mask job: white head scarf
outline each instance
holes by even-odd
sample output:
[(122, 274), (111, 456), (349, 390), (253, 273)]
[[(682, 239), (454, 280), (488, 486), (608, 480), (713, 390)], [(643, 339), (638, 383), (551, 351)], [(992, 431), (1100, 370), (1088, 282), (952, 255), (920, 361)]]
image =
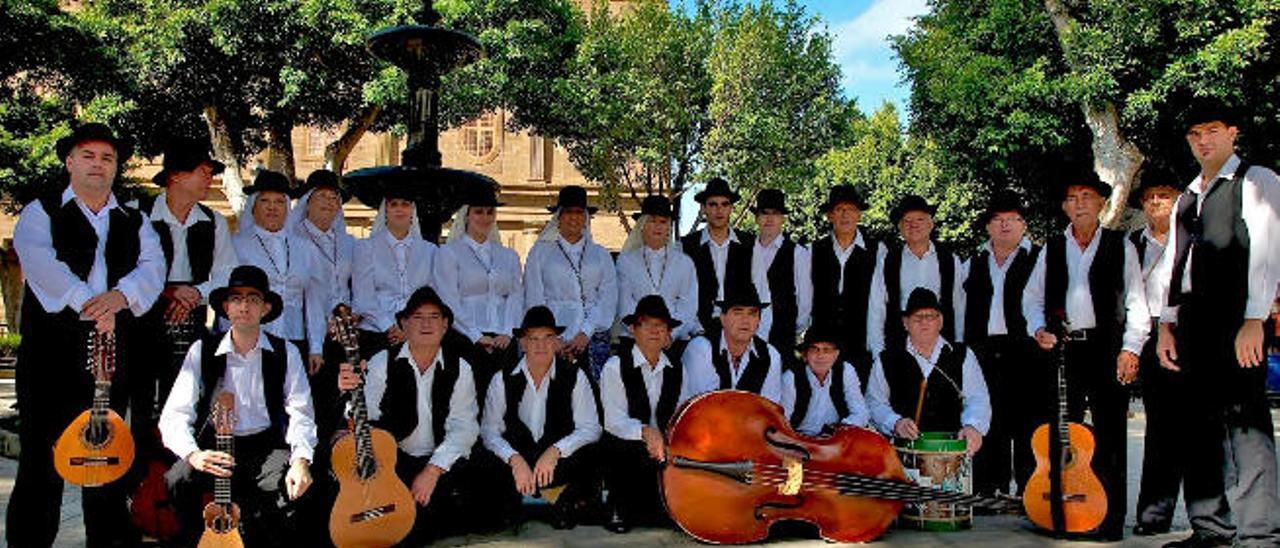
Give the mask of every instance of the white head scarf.
[[(303, 224), (307, 219), (307, 208), (309, 204), (309, 200), (314, 192), (314, 189), (308, 191), (300, 198), (296, 202), (289, 212), (286, 224), (286, 229), (293, 231), (304, 230)], [(345, 217), (343, 205), (339, 204), (331, 229), (336, 233), (346, 233), (347, 229), (345, 222)]]
[[(540, 233), (538, 237), (538, 242), (554, 242), (560, 238), (559, 227), (559, 215), (561, 210), (558, 207), (552, 214), (552, 218)], [(589, 211), (585, 213), (586, 217), (586, 221), (584, 226), (583, 237), (585, 241), (592, 241), (591, 228), (592, 216)]]
[[(253, 209), (257, 199), (262, 192), (254, 192), (246, 197), (243, 208), (238, 215), (238, 233), (246, 233), (256, 229), (257, 225), (253, 215)], [(282, 230), (288, 230), (291, 226), (290, 221), (294, 214), (294, 209), (288, 199), (286, 199), (286, 221)]]
[[(378, 232), (387, 230), (386, 217), (386, 198), (379, 205), (377, 214), (374, 219), (371, 228), (371, 235)], [(416, 201), (411, 218), (411, 223), (409, 233), (410, 237), (422, 238)]]
[[(466, 223), (470, 205), (463, 205), (456, 211), (452, 221), (448, 237), (445, 243), (451, 243), (464, 237), (467, 233), (467, 227)], [(491, 226), (485, 242), (492, 241), (501, 244), (500, 233), (496, 220)]]
[[(645, 214), (640, 216), (635, 225), (624, 242), (621, 249), (621, 254), (626, 252), (644, 247), (644, 233), (645, 227), (650, 216)], [(674, 241), (674, 230), (669, 230), (668, 234), (668, 238), (665, 245), (670, 246)]]

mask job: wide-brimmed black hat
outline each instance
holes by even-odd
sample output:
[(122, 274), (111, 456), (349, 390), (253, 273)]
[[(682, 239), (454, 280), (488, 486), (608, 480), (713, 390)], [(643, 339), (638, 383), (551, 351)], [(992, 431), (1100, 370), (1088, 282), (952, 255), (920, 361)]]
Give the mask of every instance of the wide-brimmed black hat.
[(252, 265), (242, 265), (235, 268), (230, 274), (227, 286), (214, 289), (209, 296), (210, 305), (218, 316), (225, 316), (223, 305), (231, 289), (238, 288), (253, 288), (262, 294), (265, 301), (271, 305), (270, 311), (262, 318), (261, 323), (265, 324), (279, 317), (283, 311), (283, 303), (281, 297), (270, 289), (269, 281), (265, 272), (259, 267)]
[(642, 298), (638, 301), (634, 312), (622, 318), (621, 321), (624, 325), (632, 325), (641, 317), (649, 317), (659, 319), (665, 321), (669, 328), (674, 329), (683, 323), (672, 317), (663, 297), (656, 294), (652, 294)]
[(351, 191), (343, 184), (339, 175), (332, 171), (325, 169), (319, 169), (312, 172), (308, 177), (305, 183), (297, 188), (294, 192), (294, 197), (299, 199), (308, 193), (321, 188), (326, 188), (337, 192), (342, 202), (345, 203), (351, 199), (352, 195)]
[(470, 207), (501, 207), (506, 205), (506, 203), (497, 201), (497, 193), (491, 189), (487, 188), (472, 188), (464, 195), (464, 204)]
[(652, 195), (644, 198), (642, 202), (640, 211), (632, 215), (632, 219), (638, 219), (644, 215), (665, 217), (670, 218), (674, 218), (674, 210), (670, 199), (662, 195)]
[(724, 300), (714, 302), (722, 311), (726, 311), (735, 306), (744, 306), (762, 309), (769, 307), (770, 303), (761, 301), (758, 292), (755, 287), (754, 283), (747, 282), (743, 283), (731, 284), (726, 288)]
[(267, 170), (262, 170), (257, 173), (252, 184), (243, 188), (243, 192), (247, 195), (251, 195), (260, 192), (278, 192), (291, 197), (291, 187), (290, 182), (287, 176), (278, 172)]
[(846, 184), (840, 184), (829, 188), (827, 200), (820, 207), (820, 212), (825, 213), (830, 211), (839, 203), (849, 203), (854, 205), (860, 210), (867, 210), (869, 205), (854, 186)]
[(909, 296), (903, 315), (904, 317), (909, 316), (920, 310), (929, 309), (942, 310), (937, 295), (931, 290), (921, 287), (913, 290)]
[(1016, 212), (1025, 219), (1027, 215), (1027, 208), (1025, 203), (1018, 195), (1011, 192), (1002, 192), (995, 195), (989, 202), (987, 207), (980, 216), (977, 222), (979, 226), (984, 226), (990, 222), (997, 214), (1001, 213)]
[(519, 338), (529, 329), (541, 327), (553, 329), (557, 335), (562, 334), (566, 330), (564, 326), (558, 325), (553, 313), (547, 306), (539, 305), (531, 308), (525, 313), (521, 325), (512, 330), (514, 337)]
[(937, 211), (937, 206), (931, 204), (924, 198), (918, 195), (910, 194), (901, 198), (890, 214), (890, 220), (895, 226), (907, 212), (918, 211), (934, 216)]
[(397, 322), (401, 321), (405, 318), (410, 316), (423, 305), (432, 304), (436, 306), (447, 321), (452, 325), (454, 316), (451, 309), (441, 298), (435, 290), (428, 286), (423, 286), (413, 292), (402, 309), (396, 312), (395, 317)]
[(804, 352), (811, 346), (818, 343), (829, 343), (834, 345), (839, 349), (841, 338), (838, 332), (825, 323), (819, 323), (808, 328), (805, 333), (801, 343), (797, 346), (797, 350), (802, 353)]
[(1129, 205), (1134, 208), (1141, 209), (1143, 196), (1146, 190), (1161, 187), (1168, 187), (1180, 193), (1187, 187), (1187, 179), (1179, 176), (1175, 170), (1163, 164), (1145, 164), (1137, 174), (1138, 185), (1132, 190), (1129, 196)]
[(560, 189), (556, 204), (547, 207), (548, 211), (555, 212), (564, 207), (575, 207), (584, 208), (590, 214), (594, 214), (598, 211), (598, 207), (588, 206), (587, 192), (583, 187), (576, 185), (569, 185)]
[(760, 190), (757, 194), (755, 203), (750, 209), (753, 214), (758, 214), (762, 211), (769, 210), (773, 210), (784, 214), (788, 212), (784, 193), (779, 189), (767, 188)]
[(224, 172), (225, 164), (214, 159), (210, 153), (210, 146), (207, 140), (187, 138), (179, 138), (170, 142), (163, 151), (162, 170), (152, 177), (152, 182), (157, 185), (163, 187), (167, 186), (169, 175), (176, 172), (190, 172), (205, 164), (209, 164), (212, 169), (212, 174), (216, 176)]
[(694, 198), (697, 203), (704, 204), (708, 198), (715, 196), (721, 196), (729, 198), (730, 203), (735, 203), (741, 199), (741, 195), (731, 189), (729, 183), (724, 179), (719, 177), (715, 177), (708, 181), (704, 189), (695, 194)]
[(1083, 167), (1067, 175), (1060, 180), (1059, 188), (1062, 198), (1065, 199), (1066, 194), (1070, 187), (1076, 186), (1080, 186), (1094, 189), (1102, 198), (1106, 199), (1110, 197), (1112, 193), (1112, 187), (1101, 179), (1091, 167)]
[(1182, 129), (1188, 129), (1196, 125), (1217, 121), (1229, 126), (1239, 127), (1244, 120), (1240, 110), (1218, 98), (1208, 97), (1199, 97), (1192, 100), (1182, 117)]
[(133, 141), (126, 137), (117, 136), (107, 125), (99, 123), (86, 123), (74, 128), (71, 134), (58, 140), (55, 145), (55, 149), (60, 160), (65, 161), (73, 148), (82, 143), (96, 141), (105, 142), (112, 145), (115, 150), (118, 164), (124, 164), (133, 153)]

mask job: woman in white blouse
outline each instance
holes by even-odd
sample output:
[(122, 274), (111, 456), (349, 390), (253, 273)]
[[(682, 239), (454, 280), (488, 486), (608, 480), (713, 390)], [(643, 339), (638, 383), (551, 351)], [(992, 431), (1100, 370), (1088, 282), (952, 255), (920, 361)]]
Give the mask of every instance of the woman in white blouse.
[(638, 220), (622, 249), (616, 267), (619, 289), (617, 313), (619, 317), (632, 313), (640, 299), (651, 294), (660, 295), (680, 325), (672, 331), (672, 340), (680, 346), (674, 351), (678, 356), (684, 345), (692, 335), (702, 331), (697, 319), (698, 289), (696, 271), (692, 260), (678, 248), (673, 248), (673, 207), (667, 196), (647, 196), (642, 202), (641, 211), (634, 215)]
[(361, 317), (359, 339), (361, 356), (366, 359), (387, 347), (402, 342), (405, 336), (396, 324), (394, 314), (401, 309), (415, 290), (424, 286), (432, 286), (436, 244), (422, 239), (413, 189), (405, 184), (392, 183), (386, 189), (369, 237), (357, 242), (353, 277), (353, 310)]
[(615, 267), (609, 252), (591, 240), (588, 219), (598, 208), (588, 206), (586, 191), (581, 186), (572, 185), (561, 188), (556, 205), (548, 207), (554, 216), (528, 254), (525, 275), (525, 309), (543, 305), (551, 309), (557, 322), (567, 328), (561, 336), (564, 342), (561, 352), (565, 357), (575, 360), (588, 371), (593, 382), (598, 382), (600, 371), (609, 355), (609, 332), (613, 325), (617, 307), (618, 291)]

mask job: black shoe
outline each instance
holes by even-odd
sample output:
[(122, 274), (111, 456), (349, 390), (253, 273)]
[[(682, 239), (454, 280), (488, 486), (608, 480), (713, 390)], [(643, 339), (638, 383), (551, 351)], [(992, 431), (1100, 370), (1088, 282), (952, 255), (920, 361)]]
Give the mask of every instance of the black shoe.
[(1132, 533), (1137, 536), (1148, 536), (1164, 534), (1170, 531), (1170, 524), (1152, 524), (1138, 523), (1133, 528)]
[(569, 508), (565, 508), (560, 504), (553, 504), (551, 508), (549, 524), (556, 530), (565, 530), (574, 528), (576, 523), (572, 516), (572, 512)]
[(1196, 533), (1185, 539), (1164, 544), (1162, 548), (1208, 548), (1229, 547), (1233, 544), (1231, 540), (1220, 537), (1200, 534)]
[(630, 523), (619, 510), (615, 508), (608, 515), (603, 523), (603, 527), (610, 532), (621, 534), (630, 531), (631, 527)]

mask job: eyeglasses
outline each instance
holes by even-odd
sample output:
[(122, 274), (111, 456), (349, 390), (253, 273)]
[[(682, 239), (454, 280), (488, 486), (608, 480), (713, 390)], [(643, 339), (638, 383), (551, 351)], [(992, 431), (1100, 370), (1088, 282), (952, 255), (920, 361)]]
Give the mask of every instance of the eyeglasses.
[(252, 305), (260, 305), (265, 302), (262, 296), (257, 294), (231, 294), (226, 299), (227, 302), (231, 304), (241, 304), (246, 303)]

